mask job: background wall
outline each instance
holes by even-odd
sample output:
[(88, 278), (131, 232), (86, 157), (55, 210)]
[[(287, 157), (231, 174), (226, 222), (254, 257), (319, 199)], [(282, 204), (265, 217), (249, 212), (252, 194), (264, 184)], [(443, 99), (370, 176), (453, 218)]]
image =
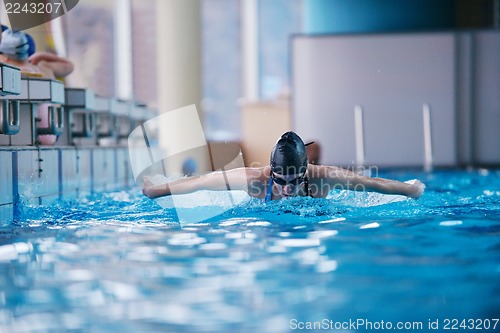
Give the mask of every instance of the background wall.
[(293, 126), (302, 136), (313, 136), (325, 146), (323, 159), (325, 163), (347, 165), (356, 163), (356, 134), (354, 109), (357, 104), (363, 108), (363, 127), (366, 164), (384, 166), (420, 166), (424, 164), (424, 135), (423, 104), (430, 105), (432, 146), (434, 164), (442, 166), (500, 164), (500, 130), (500, 101), (497, 93), (500, 88), (500, 31), (484, 31), (425, 33), (375, 34), (299, 36), (293, 40)]
[(381, 32), (411, 30), (451, 29), (454, 25), (454, 10), (455, 0), (354, 0), (350, 1), (340, 0), (305, 0), (304, 5), (304, 33), (329, 33), (334, 32), (338, 33), (355, 32)]

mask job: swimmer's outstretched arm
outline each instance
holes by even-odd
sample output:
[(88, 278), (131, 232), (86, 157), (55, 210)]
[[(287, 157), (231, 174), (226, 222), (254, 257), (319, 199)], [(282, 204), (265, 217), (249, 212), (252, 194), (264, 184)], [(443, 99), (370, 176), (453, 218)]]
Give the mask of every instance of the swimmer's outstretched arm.
[(154, 185), (148, 178), (145, 178), (143, 189), (143, 194), (150, 198), (156, 198), (176, 194), (186, 194), (202, 190), (220, 191), (229, 190), (243, 190), (250, 193), (249, 186), (250, 181), (255, 180), (255, 175), (258, 173), (246, 168), (238, 168), (226, 171), (217, 171), (198, 176), (183, 178), (167, 183)]
[(171, 185), (176, 183), (180, 184), (183, 182), (188, 182), (198, 177), (192, 177), (180, 179), (172, 182), (159, 184), (155, 184), (151, 181), (149, 177), (144, 177), (144, 183), (142, 191), (145, 196), (152, 199), (164, 196), (172, 195), (170, 187)]
[(316, 174), (316, 177), (319, 177), (320, 181), (324, 181), (330, 189), (335, 188), (340, 188), (359, 191), (371, 191), (384, 194), (403, 195), (417, 199), (421, 196), (426, 186), (418, 180), (414, 180), (413, 182), (404, 182), (382, 178), (372, 178), (360, 175), (352, 171), (337, 167), (329, 166), (318, 166), (312, 170), (312, 175)]

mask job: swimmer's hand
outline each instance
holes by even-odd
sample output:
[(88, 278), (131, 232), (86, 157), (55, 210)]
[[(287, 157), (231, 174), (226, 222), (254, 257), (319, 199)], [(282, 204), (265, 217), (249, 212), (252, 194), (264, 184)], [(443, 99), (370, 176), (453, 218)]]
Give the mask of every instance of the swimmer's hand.
[(406, 181), (405, 183), (411, 185), (411, 187), (408, 192), (408, 196), (412, 198), (417, 199), (422, 195), (426, 187), (422, 182), (417, 179), (413, 179), (413, 180)]
[(170, 194), (169, 188), (166, 183), (164, 184), (154, 184), (153, 179), (147, 176), (144, 176), (144, 182), (142, 191), (144, 195), (151, 199)]
[(154, 185), (153, 181), (152, 181), (151, 177), (147, 176), (144, 176), (143, 179), (144, 181), (143, 186), (146, 187), (150, 187)]

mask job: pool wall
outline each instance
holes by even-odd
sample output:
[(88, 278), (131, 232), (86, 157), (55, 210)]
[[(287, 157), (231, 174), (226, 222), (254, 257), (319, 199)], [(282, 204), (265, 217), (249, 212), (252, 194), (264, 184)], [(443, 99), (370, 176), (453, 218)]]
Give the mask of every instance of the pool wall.
[(59, 148), (31, 147), (0, 147), (0, 223), (8, 224), (20, 217), (17, 208), (21, 200), (30, 205), (49, 205), (60, 199), (75, 199), (94, 192), (124, 189), (133, 185), (134, 181), (130, 166), (127, 147), (63, 147)]
[[(69, 200), (76, 199), (98, 192), (124, 189), (134, 184), (127, 143), (130, 133), (146, 121), (157, 116), (156, 112), (140, 101), (119, 99), (115, 97), (99, 95), (90, 89), (65, 87), (63, 81), (42, 78), (22, 73), (19, 68), (0, 62), (0, 223), (7, 224), (23, 219), (22, 212), (23, 205), (42, 205), (49, 206), (59, 199)], [(151, 130), (151, 140), (156, 140), (156, 132)], [(51, 141), (57, 136), (58, 140), (55, 143)]]
[(500, 97), (500, 29), (480, 30), (377, 33), (357, 33), (299, 34), (293, 36), (290, 43), (292, 58), (292, 128), (306, 138), (321, 143), (329, 143), (322, 151), (321, 163), (335, 165), (348, 165), (354, 161), (359, 165), (374, 165), (396, 167), (425, 165), (429, 170), (431, 166), (447, 167), (466, 166), (496, 166), (500, 164)]

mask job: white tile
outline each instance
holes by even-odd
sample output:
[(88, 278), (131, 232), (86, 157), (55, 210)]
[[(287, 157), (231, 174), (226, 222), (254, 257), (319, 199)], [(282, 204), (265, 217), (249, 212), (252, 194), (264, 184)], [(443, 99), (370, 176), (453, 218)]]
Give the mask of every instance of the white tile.
[(91, 149), (78, 149), (77, 153), (78, 159), (78, 177), (80, 180), (79, 191), (90, 191), (91, 189)]
[(53, 149), (48, 150), (41, 150), (40, 155), (42, 160), (41, 165), (42, 172), (41, 173), (41, 177), (42, 185), (38, 193), (40, 196), (49, 195), (54, 195), (59, 193), (59, 162), (58, 151)]
[(11, 203), (13, 202), (12, 173), (12, 151), (0, 151), (0, 204)]
[(103, 148), (101, 149), (96, 149), (93, 151), (94, 179), (94, 191), (113, 190), (115, 187), (116, 180), (115, 161), (115, 155), (114, 148)]
[(78, 166), (77, 152), (76, 149), (62, 149), (61, 154), (62, 162), (61, 160), (62, 184), (62, 189), (63, 195), (69, 192), (76, 192), (80, 185), (80, 178), (78, 172), (79, 171)]
[(18, 158), (18, 187), (19, 195), (23, 197), (27, 198), (35, 196), (37, 192), (41, 182), (38, 172), (39, 171), (35, 172), (35, 163), (35, 158), (32, 156), (38, 156), (31, 150), (23, 150), (17, 152)]

